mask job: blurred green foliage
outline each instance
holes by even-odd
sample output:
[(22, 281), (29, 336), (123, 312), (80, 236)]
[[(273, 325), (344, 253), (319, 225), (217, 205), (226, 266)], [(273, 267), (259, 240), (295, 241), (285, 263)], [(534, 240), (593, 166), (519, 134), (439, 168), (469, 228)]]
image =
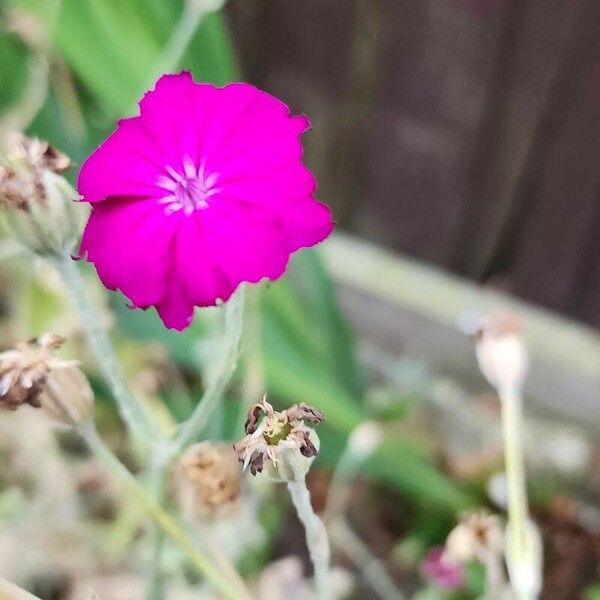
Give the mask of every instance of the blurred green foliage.
[[(137, 100), (163, 70), (190, 69), (196, 79), (221, 84), (240, 78), (228, 28), (223, 13), (206, 14), (173, 65), (168, 63), (190, 19), (183, 0), (6, 0), (2, 9), (5, 23), (21, 35), (4, 30), (0, 34), (0, 117), (19, 111), (21, 100), (32, 89), (41, 88), (43, 101), (26, 131), (49, 140), (80, 162), (114, 127), (115, 119), (135, 112)], [(295, 256), (286, 279), (264, 288), (262, 296), (262, 356), (268, 390), (274, 400), (286, 404), (303, 401), (317, 405), (325, 411), (329, 420), (323, 432), (322, 461), (333, 466), (350, 431), (365, 419), (372, 417), (363, 403), (366, 382), (356, 358), (354, 340), (337, 302), (335, 291), (316, 251), (310, 249)], [(378, 454), (366, 467), (373, 476), (389, 481), (423, 504), (436, 506), (444, 511), (455, 511), (469, 505), (469, 497), (435, 467), (433, 457), (416, 442), (395, 437), (384, 442)], [(143, 342), (160, 342), (184, 370), (197, 368), (195, 345), (207, 333), (201, 314), (183, 335), (165, 330), (153, 312), (131, 312), (116, 294), (112, 300), (121, 334)], [(31, 329), (39, 329), (50, 312), (60, 308), (39, 288), (27, 305)], [(178, 420), (183, 416), (180, 399), (174, 394), (164, 396)], [(225, 430), (230, 431), (237, 414), (227, 402), (223, 417)], [(35, 64), (46, 64), (47, 78), (34, 69)], [(197, 398), (200, 390), (191, 389), (192, 396)]]

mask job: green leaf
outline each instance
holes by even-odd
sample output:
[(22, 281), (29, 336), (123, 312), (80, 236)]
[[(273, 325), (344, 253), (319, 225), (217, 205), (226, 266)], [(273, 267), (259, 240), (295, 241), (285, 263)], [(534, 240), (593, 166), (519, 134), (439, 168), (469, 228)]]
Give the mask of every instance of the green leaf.
[(320, 332), (324, 345), (323, 350), (327, 355), (337, 378), (351, 393), (360, 396), (364, 391), (364, 384), (362, 378), (362, 371), (355, 354), (355, 340), (345, 318), (341, 312), (331, 280), (324, 268), (316, 249), (306, 249), (296, 255), (290, 266), (289, 275), (295, 289), (306, 306), (312, 327)]
[(213, 12), (205, 16), (192, 40), (180, 66), (190, 70), (197, 80), (212, 83), (216, 85), (223, 85), (241, 79), (241, 74), (236, 58), (228, 26), (221, 12)]
[(0, 96), (0, 113), (15, 104), (23, 91), (25, 87), (27, 72), (27, 53), (24, 47), (16, 37), (0, 30), (0, 71), (1, 75)]

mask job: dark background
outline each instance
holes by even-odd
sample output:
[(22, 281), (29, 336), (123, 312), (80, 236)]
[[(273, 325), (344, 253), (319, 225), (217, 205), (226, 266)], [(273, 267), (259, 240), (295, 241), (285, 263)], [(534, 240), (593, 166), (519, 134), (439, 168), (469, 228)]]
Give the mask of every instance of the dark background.
[(598, 326), (600, 322), (600, 4), (597, 0), (412, 0), (233, 0), (227, 7), (244, 76), (310, 115), (318, 135), (307, 135), (307, 162), (316, 170), (320, 184), (319, 197), (332, 204), (340, 226), (390, 247)]

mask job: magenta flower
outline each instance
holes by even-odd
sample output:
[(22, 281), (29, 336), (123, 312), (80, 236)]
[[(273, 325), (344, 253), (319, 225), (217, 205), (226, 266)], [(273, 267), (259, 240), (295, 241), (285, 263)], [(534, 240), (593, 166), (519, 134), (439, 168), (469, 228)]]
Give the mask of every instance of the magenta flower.
[(464, 571), (462, 565), (455, 562), (446, 555), (443, 547), (438, 546), (431, 549), (424, 558), (421, 564), (421, 572), (424, 577), (441, 588), (449, 590), (456, 589), (462, 586), (464, 582)]
[(316, 244), (331, 234), (332, 222), (329, 208), (313, 198), (316, 180), (303, 164), (300, 135), (310, 127), (305, 116), (291, 116), (287, 105), (251, 85), (238, 83), (219, 88), (212, 85), (195, 83), (188, 72), (163, 76), (140, 102), (140, 116), (120, 120), (116, 131), (84, 162), (79, 177), (78, 187), (83, 199), (94, 206), (81, 243), (80, 254), (94, 264), (105, 287), (121, 290), (136, 308), (155, 306), (165, 326), (181, 330), (191, 323), (195, 306), (209, 306), (228, 299), (240, 283), (280, 278), (292, 252)]

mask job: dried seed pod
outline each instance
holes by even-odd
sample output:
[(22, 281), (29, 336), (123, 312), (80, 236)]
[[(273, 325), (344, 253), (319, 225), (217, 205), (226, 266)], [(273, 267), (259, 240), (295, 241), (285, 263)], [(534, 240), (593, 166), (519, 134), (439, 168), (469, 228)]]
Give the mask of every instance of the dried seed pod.
[(71, 364), (51, 372), (48, 377), (39, 397), (41, 408), (50, 419), (60, 424), (70, 426), (79, 424), (91, 418), (94, 405), (94, 395), (87, 378), (78, 366)]
[(61, 175), (71, 164), (68, 157), (47, 143), (35, 138), (28, 138), (20, 134), (12, 134), (5, 145), (5, 150), (0, 157), (0, 204), (5, 210), (7, 224), (12, 233), (29, 249), (38, 255), (53, 255), (72, 251), (79, 236), (85, 209), (76, 205), (77, 193)]
[(0, 353), (0, 407), (10, 410), (15, 410), (23, 404), (28, 404), (34, 407), (40, 407), (39, 397), (42, 391), (49, 373), (54, 369), (61, 368), (67, 362), (53, 357), (52, 351), (60, 346), (63, 339), (50, 333), (26, 342), (20, 343), (13, 349)]
[(317, 424), (326, 419), (322, 411), (303, 403), (294, 405), (283, 411), (275, 411), (264, 397), (261, 402), (252, 406), (249, 411), (245, 429), (247, 436), (233, 446), (239, 460), (244, 464), (244, 469), (249, 466), (253, 476), (267, 468), (270, 477), (279, 481), (288, 481), (304, 477), (319, 450), (319, 438), (313, 430), (305, 426), (304, 421)]
[(240, 495), (241, 489), (241, 471), (235, 455), (230, 445), (208, 442), (203, 442), (191, 446), (182, 456), (177, 466), (175, 476), (175, 492), (187, 520), (192, 520), (214, 516), (230, 509)]
[(77, 362), (54, 357), (52, 352), (60, 347), (64, 340), (59, 336), (52, 334), (46, 334), (17, 345), (15, 349), (0, 353), (0, 407), (10, 410), (15, 410), (24, 404), (43, 409), (53, 420), (68, 425), (74, 425), (91, 417), (94, 399), (93, 393), (85, 376), (80, 369)]

